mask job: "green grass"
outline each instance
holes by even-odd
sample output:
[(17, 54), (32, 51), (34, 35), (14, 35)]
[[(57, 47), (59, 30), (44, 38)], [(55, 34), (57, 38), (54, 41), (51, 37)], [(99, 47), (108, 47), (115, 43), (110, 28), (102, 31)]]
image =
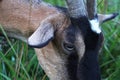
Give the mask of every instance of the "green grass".
[[(120, 23), (120, 16), (117, 17), (117, 18), (113, 20), (103, 24), (102, 27), (102, 28), (104, 35), (105, 39), (104, 40), (104, 45), (100, 55), (100, 62), (102, 77), (105, 80), (120, 80), (120, 75), (119, 77), (120, 71), (120, 25), (119, 27)], [(99, 14), (100, 13), (108, 13), (106, 14), (116, 12), (120, 13), (120, 0), (98, 0), (98, 2), (102, 1), (98, 7)]]
[[(41, 68), (39, 64), (35, 53), (33, 49), (28, 47), (27, 44), (24, 43), (18, 40), (12, 39), (7, 37), (7, 36), (4, 31), (5, 30), (1, 30), (4, 32), (5, 37), (0, 37), (0, 42), (1, 46), (0, 51), (0, 80), (48, 80), (48, 79), (44, 72)], [(103, 80), (120, 80), (120, 25), (120, 16), (117, 17), (117, 18), (113, 20), (103, 24), (102, 26), (102, 30), (104, 34), (105, 39), (104, 40), (104, 44), (101, 52), (100, 53), (100, 59), (99, 57), (101, 71), (102, 77)], [(111, 13), (116, 12), (120, 13), (120, 0), (98, 0), (98, 12), (101, 13)], [(65, 0), (44, 0), (54, 5), (65, 6), (64, 1)]]
[(18, 40), (11, 39), (10, 40), (7, 36), (5, 32), (1, 26), (0, 27), (5, 36), (5, 38), (3, 37), (1, 37), (1, 43), (2, 47), (0, 48), (2, 48), (0, 52), (0, 80), (47, 80), (47, 77), (44, 76), (46, 76), (38, 63), (36, 55), (33, 49), (30, 49), (27, 44), (24, 43)]

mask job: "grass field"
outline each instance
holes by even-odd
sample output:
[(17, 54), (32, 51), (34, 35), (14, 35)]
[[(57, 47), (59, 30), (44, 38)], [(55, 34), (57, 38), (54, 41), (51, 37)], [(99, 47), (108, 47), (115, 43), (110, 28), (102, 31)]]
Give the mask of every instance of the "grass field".
[[(36, 55), (33, 49), (28, 47), (28, 45), (18, 40), (8, 38), (6, 34), (4, 33), (5, 37), (0, 37), (0, 74), (0, 80), (48, 80), (48, 79), (44, 72), (41, 68), (39, 64), (38, 63)], [(101, 25), (102, 26), (102, 30), (104, 34), (105, 39), (104, 40), (104, 44), (99, 58), (101, 71), (102, 77), (103, 80), (120, 80), (120, 16), (119, 16), (113, 20), (108, 22)], [(120, 13), (120, 0), (98, 0), (98, 12), (101, 13), (111, 13), (116, 12)], [(63, 1), (65, 0), (44, 0), (50, 3), (56, 5), (63, 6), (65, 5)], [(0, 30), (4, 32), (5, 31), (2, 29)]]

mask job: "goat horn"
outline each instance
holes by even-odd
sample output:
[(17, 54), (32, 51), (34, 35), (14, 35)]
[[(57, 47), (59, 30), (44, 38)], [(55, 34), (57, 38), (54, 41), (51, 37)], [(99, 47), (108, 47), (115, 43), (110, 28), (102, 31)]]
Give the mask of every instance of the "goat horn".
[(94, 19), (97, 14), (97, 1), (95, 0), (87, 0), (87, 10), (89, 19)]
[(68, 10), (70, 15), (70, 17), (77, 18), (83, 16), (87, 16), (86, 6), (85, 5), (84, 0), (66, 0), (67, 6), (68, 6)]

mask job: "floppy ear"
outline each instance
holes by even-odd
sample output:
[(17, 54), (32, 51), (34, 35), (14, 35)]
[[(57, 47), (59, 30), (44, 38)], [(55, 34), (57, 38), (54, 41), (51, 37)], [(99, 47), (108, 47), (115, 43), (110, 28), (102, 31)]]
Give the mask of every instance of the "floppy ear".
[(115, 18), (118, 14), (119, 13), (114, 13), (112, 14), (98, 14), (98, 19), (100, 23), (102, 23), (110, 20)]
[(53, 27), (51, 23), (43, 23), (45, 24), (41, 24), (38, 28), (28, 39), (28, 45), (30, 45), (32, 47), (37, 48), (41, 48), (45, 46), (53, 39), (54, 35), (54, 31)]

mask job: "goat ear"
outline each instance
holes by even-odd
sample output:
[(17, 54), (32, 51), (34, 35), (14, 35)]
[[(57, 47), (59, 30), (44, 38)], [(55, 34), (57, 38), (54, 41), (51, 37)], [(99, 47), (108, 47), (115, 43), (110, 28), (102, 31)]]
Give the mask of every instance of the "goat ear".
[(100, 23), (102, 23), (110, 20), (115, 18), (118, 14), (119, 13), (114, 13), (112, 14), (98, 14), (98, 19)]
[(32, 47), (37, 48), (41, 48), (45, 46), (53, 39), (54, 35), (54, 31), (53, 27), (51, 23), (43, 23), (45, 24), (41, 24), (38, 28), (28, 39), (28, 45), (30, 45)]

